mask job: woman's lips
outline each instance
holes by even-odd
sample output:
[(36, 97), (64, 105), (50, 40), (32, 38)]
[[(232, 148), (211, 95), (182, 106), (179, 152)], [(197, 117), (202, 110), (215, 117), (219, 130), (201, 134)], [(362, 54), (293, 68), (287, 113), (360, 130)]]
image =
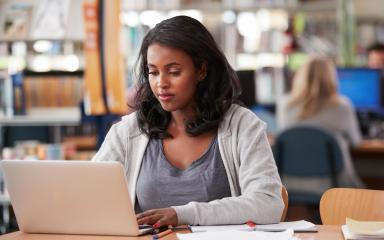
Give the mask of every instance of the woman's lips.
[(158, 95), (160, 100), (163, 101), (169, 101), (175, 96), (171, 94), (160, 94)]

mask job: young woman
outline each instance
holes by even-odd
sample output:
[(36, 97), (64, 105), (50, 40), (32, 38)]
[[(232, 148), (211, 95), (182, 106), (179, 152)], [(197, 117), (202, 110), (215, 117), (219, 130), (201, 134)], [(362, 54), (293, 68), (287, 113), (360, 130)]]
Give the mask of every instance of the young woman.
[(265, 131), (265, 124), (250, 111), (234, 103), (239, 93), (238, 80), (235, 73), (205, 27), (197, 20), (182, 15), (162, 21), (145, 36), (142, 44), (138, 61), (139, 70), (137, 87), (136, 106), (137, 111), (123, 118), (121, 122), (113, 125), (100, 149), (93, 159), (95, 161), (119, 161), (124, 165), (131, 195), (137, 214), (138, 224), (151, 224), (155, 226), (184, 224), (201, 225), (244, 223), (249, 220), (259, 223), (274, 223), (279, 222), (284, 206), (281, 197), (281, 184)]
[[(279, 100), (277, 106), (277, 114), (278, 126), (280, 130), (296, 125), (311, 125), (323, 128), (334, 134), (338, 141), (342, 150), (344, 163), (344, 168), (338, 180), (341, 186), (348, 187), (363, 187), (363, 184), (355, 172), (349, 151), (349, 145), (357, 145), (361, 140), (361, 135), (353, 106), (347, 98), (338, 93), (336, 70), (332, 61), (326, 57), (318, 56), (312, 56), (297, 72), (293, 80), (293, 87), (290, 93)], [(289, 190), (305, 190), (321, 194), (330, 187), (329, 179), (319, 178), (312, 178), (306, 179), (284, 176), (284, 183)]]

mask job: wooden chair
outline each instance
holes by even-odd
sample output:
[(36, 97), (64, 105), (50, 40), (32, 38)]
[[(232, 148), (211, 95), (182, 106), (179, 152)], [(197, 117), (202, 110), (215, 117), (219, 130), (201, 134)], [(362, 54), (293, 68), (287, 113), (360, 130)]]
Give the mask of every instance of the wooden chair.
[(281, 222), (285, 220), (288, 208), (288, 194), (287, 190), (283, 184), (282, 186), (281, 193), (284, 204), (284, 208), (282, 216), (280, 222), (281, 220)]
[(322, 223), (325, 225), (343, 225), (346, 221), (346, 216), (356, 220), (367, 221), (384, 221), (384, 191), (363, 189), (341, 188), (333, 188), (326, 191), (323, 195), (320, 202), (320, 212)]

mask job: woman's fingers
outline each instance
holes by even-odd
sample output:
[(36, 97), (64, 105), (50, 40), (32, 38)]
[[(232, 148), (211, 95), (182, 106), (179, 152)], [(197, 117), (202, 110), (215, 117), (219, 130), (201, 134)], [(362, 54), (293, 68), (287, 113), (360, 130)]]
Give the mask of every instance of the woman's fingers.
[(177, 225), (177, 216), (176, 211), (172, 208), (163, 208), (161, 209), (157, 209), (149, 210), (139, 214), (137, 214), (137, 218), (138, 224), (148, 224), (152, 225), (156, 228), (166, 225)]
[(151, 216), (146, 216), (139, 219), (138, 218), (138, 223), (139, 225), (144, 224), (148, 224), (152, 225), (154, 224), (161, 219), (162, 216), (160, 215), (149, 215)]
[(140, 213), (136, 215), (137, 220), (141, 218), (153, 215), (156, 213), (157, 209), (153, 209), (151, 210), (150, 210)]

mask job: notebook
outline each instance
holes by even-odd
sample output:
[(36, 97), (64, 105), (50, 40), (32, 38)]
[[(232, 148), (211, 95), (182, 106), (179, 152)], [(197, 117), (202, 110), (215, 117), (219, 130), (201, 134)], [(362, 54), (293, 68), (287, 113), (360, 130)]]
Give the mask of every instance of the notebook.
[(122, 165), (117, 162), (66, 161), (52, 161), (2, 160), (1, 164), (4, 172), (5, 181), (20, 230), (27, 233), (81, 234), (100, 235), (113, 235), (136, 236), (151, 231), (151, 228), (139, 229), (135, 214), (130, 198), (126, 179)]
[(352, 219), (347, 217), (346, 220), (346, 224), (342, 226), (342, 231), (345, 239), (357, 240), (362, 239), (366, 240), (373, 239), (384, 239), (384, 221), (360, 221)]

